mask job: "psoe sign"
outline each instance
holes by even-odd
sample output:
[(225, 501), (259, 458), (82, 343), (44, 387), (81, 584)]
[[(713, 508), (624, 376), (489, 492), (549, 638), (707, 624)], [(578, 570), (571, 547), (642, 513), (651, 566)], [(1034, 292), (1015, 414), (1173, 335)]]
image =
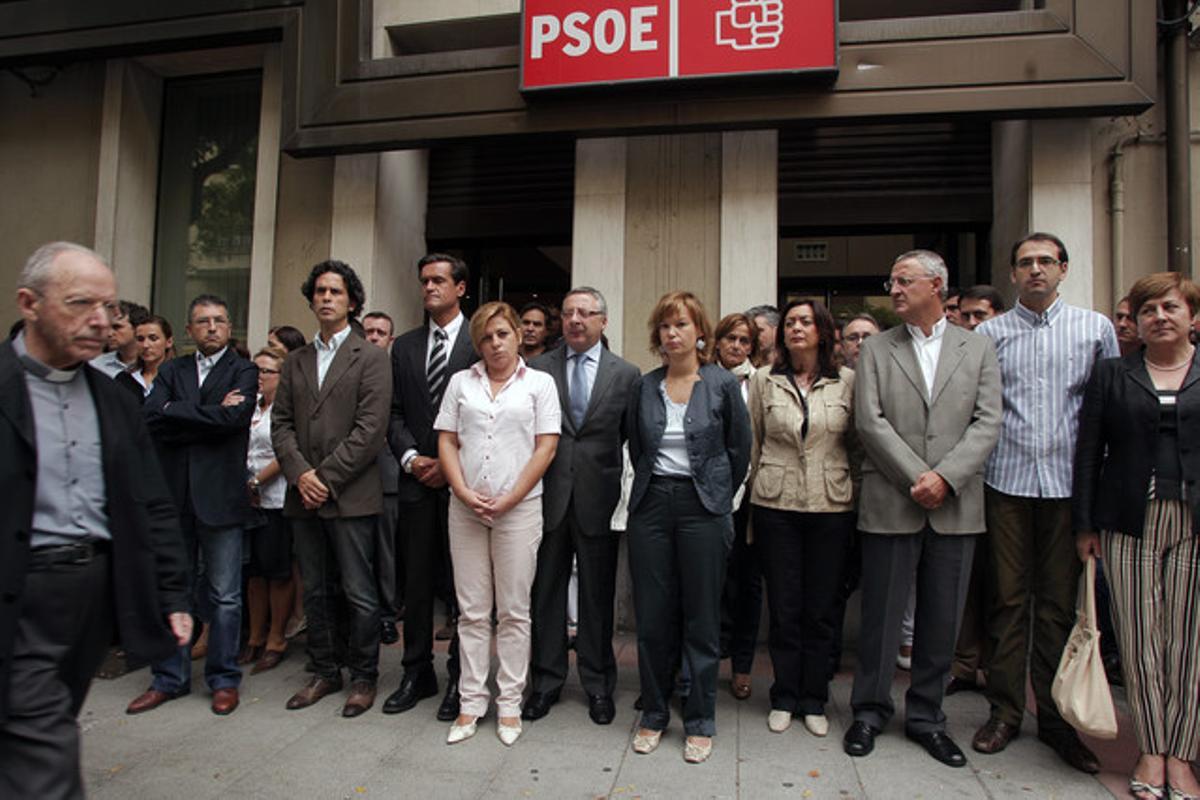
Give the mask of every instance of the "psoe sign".
[(836, 0), (524, 0), (522, 18), (522, 91), (576, 86), (769, 73), (830, 72), (837, 70)]

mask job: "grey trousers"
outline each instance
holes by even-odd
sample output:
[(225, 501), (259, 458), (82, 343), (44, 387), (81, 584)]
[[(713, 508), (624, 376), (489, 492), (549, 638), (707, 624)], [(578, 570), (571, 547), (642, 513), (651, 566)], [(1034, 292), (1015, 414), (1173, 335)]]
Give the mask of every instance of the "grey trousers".
[(969, 583), (971, 565), (977, 535), (940, 535), (927, 528), (916, 534), (888, 535), (862, 534), (862, 625), (859, 660), (851, 697), (854, 719), (883, 730), (894, 713), (891, 691), (903, 615), (916, 572), (916, 607), (910, 688), (905, 697), (905, 728), (914, 734), (945, 730), (945, 716), (941, 708), (946, 680), (953, 658), (960, 619)]

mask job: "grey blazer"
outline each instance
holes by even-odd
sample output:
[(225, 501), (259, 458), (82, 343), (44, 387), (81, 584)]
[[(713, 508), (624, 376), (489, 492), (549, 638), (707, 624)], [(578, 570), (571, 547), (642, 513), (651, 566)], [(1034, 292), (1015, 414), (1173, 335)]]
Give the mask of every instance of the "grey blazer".
[[(732, 512), (732, 499), (748, 468), (752, 440), (749, 414), (737, 378), (720, 366), (709, 364), (701, 367), (699, 381), (695, 384), (686, 410), (685, 427), (691, 476), (703, 505), (711, 514), (727, 514)], [(666, 410), (659, 390), (666, 374), (666, 367), (661, 367), (640, 378), (633, 386), (629, 400), (626, 425), (634, 476), (628, 507), (631, 515), (645, 495), (666, 424)]]
[(641, 375), (636, 366), (603, 348), (582, 426), (577, 428), (570, 412), (568, 370), (569, 351), (565, 344), (532, 360), (529, 366), (550, 374), (556, 383), (562, 410), (562, 430), (555, 456), (543, 479), (543, 525), (547, 531), (561, 526), (574, 497), (575, 522), (584, 536), (602, 536), (611, 534), (610, 520), (620, 497), (623, 466), (622, 443), (628, 438), (624, 425), (624, 416), (631, 388)]
[[(858, 528), (868, 533), (909, 534), (920, 532), (927, 524), (939, 534), (975, 534), (985, 531), (983, 467), (999, 437), (1002, 411), (1001, 378), (994, 346), (989, 338), (952, 325), (946, 326), (930, 402), (906, 325), (899, 325), (864, 342), (855, 374), (855, 425), (865, 453)], [(909, 491), (919, 474), (932, 469), (950, 484), (951, 492), (941, 507), (928, 512), (911, 498)]]

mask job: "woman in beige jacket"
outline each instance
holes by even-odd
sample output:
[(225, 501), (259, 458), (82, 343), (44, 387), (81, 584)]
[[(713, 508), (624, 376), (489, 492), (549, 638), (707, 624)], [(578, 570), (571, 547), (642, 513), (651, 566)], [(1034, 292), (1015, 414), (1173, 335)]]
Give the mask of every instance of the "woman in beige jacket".
[(775, 732), (787, 730), (794, 715), (802, 715), (806, 728), (816, 736), (826, 736), (829, 726), (823, 709), (828, 698), (829, 663), (834, 623), (835, 598), (841, 587), (848, 544), (854, 528), (853, 487), (851, 476), (853, 371), (838, 367), (834, 353), (835, 322), (820, 301), (804, 300), (788, 304), (777, 332), (778, 365), (761, 368), (751, 379), (749, 401), (753, 430), (750, 479), (753, 527), (765, 573), (769, 608), (769, 651), (774, 671), (768, 727)]

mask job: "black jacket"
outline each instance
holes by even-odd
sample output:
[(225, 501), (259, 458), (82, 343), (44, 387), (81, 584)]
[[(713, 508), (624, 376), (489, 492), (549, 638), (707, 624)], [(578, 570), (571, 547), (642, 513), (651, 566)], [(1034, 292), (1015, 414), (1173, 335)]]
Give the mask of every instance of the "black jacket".
[[(1107, 359), (1098, 363), (1091, 374), (1082, 407), (1073, 478), (1072, 523), (1076, 532), (1092, 532), (1105, 529), (1140, 537), (1144, 528), (1148, 488), (1152, 471), (1160, 412), (1158, 398), (1140, 351), (1121, 358)], [(1193, 513), (1193, 533), (1200, 532), (1200, 355), (1199, 349), (1178, 394), (1179, 438), (1183, 478)]]
[[(738, 486), (747, 474), (752, 440), (749, 414), (737, 378), (720, 366), (709, 364), (700, 367), (700, 380), (695, 383), (687, 406), (684, 426), (691, 476), (702, 503), (711, 514), (729, 514), (732, 510), (732, 499)], [(666, 367), (661, 367), (641, 377), (632, 387), (627, 412), (630, 454), (635, 474), (628, 507), (630, 515), (636, 510), (646, 492), (666, 425), (666, 408), (659, 392), (666, 375)]]
[[(148, 427), (155, 440), (167, 483), (177, 506), (181, 511), (194, 513), (199, 522), (212, 528), (243, 525), (248, 511), (246, 459), (250, 422), (254, 413), (258, 373), (256, 365), (239, 356), (231, 346), (213, 367), (201, 388), (198, 383), (195, 355), (182, 356), (163, 363), (143, 406)], [(246, 398), (237, 406), (222, 406), (222, 399), (235, 388)]]
[[(166, 489), (152, 443), (136, 402), (107, 376), (90, 366), (84, 366), (100, 425), (103, 466), (112, 544), (111, 560), (113, 603), (118, 640), (130, 651), (153, 662), (172, 654), (177, 646), (166, 621), (167, 613), (188, 610), (186, 587), (186, 563), (176, 510)], [(0, 345), (0, 482), (7, 494), (7, 509), (0, 517), (0, 722), (6, 717), (10, 663), (27, 571), (37, 474), (36, 436), (24, 371), (9, 341)]]

